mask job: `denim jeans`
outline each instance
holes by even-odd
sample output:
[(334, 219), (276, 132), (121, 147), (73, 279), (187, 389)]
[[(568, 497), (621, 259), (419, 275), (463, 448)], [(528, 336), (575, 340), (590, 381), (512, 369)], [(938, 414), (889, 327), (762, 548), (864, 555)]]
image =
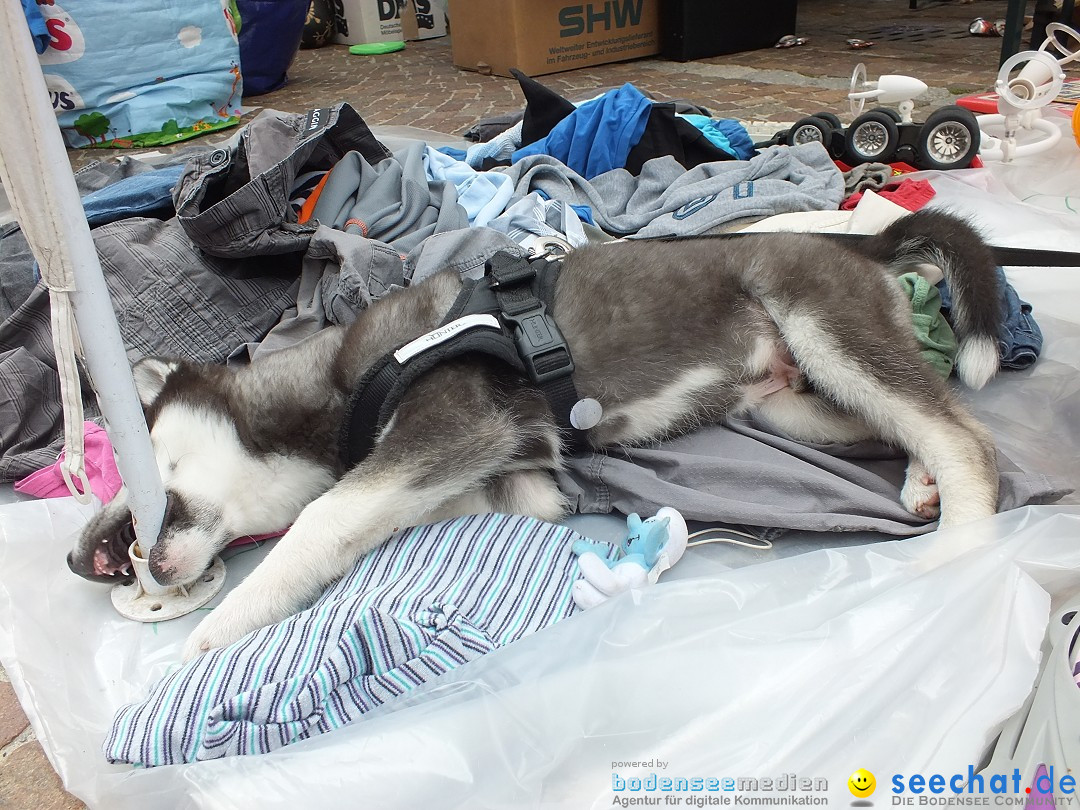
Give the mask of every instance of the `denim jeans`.
[[(1006, 279), (1003, 268), (997, 267), (997, 274), (999, 286), (1000, 304), (1003, 321), (998, 338), (1001, 367), (1007, 369), (1024, 369), (1034, 364), (1039, 357), (1043, 341), (1042, 332), (1032, 314), (1032, 306), (1021, 299)], [(944, 281), (938, 284), (942, 299), (942, 309), (947, 315), (951, 307), (951, 292)]]
[(95, 227), (129, 217), (159, 215), (166, 219), (173, 214), (172, 192), (183, 171), (183, 164), (157, 169), (125, 178), (115, 183), (93, 192), (81, 199), (89, 226)]

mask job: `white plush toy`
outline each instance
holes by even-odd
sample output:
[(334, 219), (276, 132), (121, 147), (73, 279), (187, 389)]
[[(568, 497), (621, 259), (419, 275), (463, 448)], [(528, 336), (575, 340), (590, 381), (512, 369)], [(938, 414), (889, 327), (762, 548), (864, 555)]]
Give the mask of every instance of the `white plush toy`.
[(574, 543), (573, 550), (578, 556), (578, 563), (582, 577), (572, 586), (572, 596), (578, 607), (586, 609), (602, 603), (609, 598), (632, 588), (639, 588), (656, 582), (660, 574), (676, 563), (682, 556), (687, 546), (688, 532), (685, 521), (679, 512), (669, 507), (664, 507), (654, 516), (643, 521), (637, 514), (628, 515), (628, 535), (618, 544), (622, 553), (614, 561), (606, 558), (607, 547), (580, 539)]

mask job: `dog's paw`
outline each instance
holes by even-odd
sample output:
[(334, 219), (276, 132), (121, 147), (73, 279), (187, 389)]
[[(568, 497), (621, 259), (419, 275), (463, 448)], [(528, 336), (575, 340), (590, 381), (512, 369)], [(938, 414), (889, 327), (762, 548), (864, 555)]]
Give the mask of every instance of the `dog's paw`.
[(932, 521), (938, 519), (940, 515), (940, 495), (935, 479), (928, 474), (924, 472), (908, 476), (901, 492), (901, 502), (908, 511), (928, 521)]
[(249, 633), (262, 627), (265, 623), (243, 608), (242, 603), (227, 597), (220, 605), (204, 618), (188, 638), (183, 651), (183, 661), (190, 661), (208, 651), (231, 644)]

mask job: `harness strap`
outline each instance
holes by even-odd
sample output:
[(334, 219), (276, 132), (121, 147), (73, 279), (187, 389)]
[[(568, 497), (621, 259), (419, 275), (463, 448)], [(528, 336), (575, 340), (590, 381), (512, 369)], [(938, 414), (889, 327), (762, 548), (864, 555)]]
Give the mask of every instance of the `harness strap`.
[[(1080, 253), (1076, 252), (1029, 248), (1005, 247), (989, 245), (996, 262), (1003, 266), (1038, 267), (1080, 267)], [(642, 241), (682, 241), (698, 239), (724, 239), (763, 235), (776, 232), (727, 232), (729, 233), (688, 235), (674, 234), (647, 237)], [(805, 235), (821, 236), (843, 242), (856, 243), (865, 240), (875, 235), (852, 233), (811, 233)]]
[(554, 319), (548, 313), (544, 298), (551, 300), (560, 263), (542, 258), (530, 260), (499, 252), (487, 262), (486, 267), (503, 321), (511, 328), (519, 355), (532, 382), (538, 386), (547, 400), (561, 432), (573, 453), (587, 447), (587, 433), (572, 424), (571, 413), (579, 398), (572, 377), (575, 368), (570, 350)]
[[(389, 353), (368, 370), (358, 384), (349, 400), (339, 439), (339, 456), (344, 465), (350, 468), (367, 456), (374, 447), (375, 440), (388, 423), (413, 381), (442, 362), (471, 353), (487, 354), (504, 362), (523, 375), (524, 369), (513, 343), (506, 338), (497, 320), (492, 316), (493, 325), (478, 323), (464, 328), (441, 344), (412, 355), (401, 354), (411, 343), (394, 352)], [(440, 329), (448, 329), (463, 319), (458, 319)], [(441, 330), (436, 330), (417, 340), (423, 339)]]
[(488, 261), (484, 279), (467, 280), (441, 326), (385, 355), (364, 374), (349, 399), (339, 438), (339, 456), (345, 467), (352, 467), (368, 455), (414, 380), (440, 363), (467, 354), (484, 354), (506, 363), (516, 374), (527, 376), (543, 393), (572, 452), (587, 447), (586, 432), (571, 425), (571, 411), (579, 399), (571, 377), (575, 367), (569, 349), (543, 299), (552, 299), (558, 262), (534, 261), (499, 252)]

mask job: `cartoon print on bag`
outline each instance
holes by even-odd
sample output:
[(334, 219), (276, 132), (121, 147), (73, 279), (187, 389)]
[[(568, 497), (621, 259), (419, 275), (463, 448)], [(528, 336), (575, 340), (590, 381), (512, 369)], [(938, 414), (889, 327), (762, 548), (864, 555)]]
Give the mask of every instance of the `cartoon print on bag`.
[(81, 135), (89, 139), (91, 144), (96, 143), (99, 137), (105, 142), (105, 134), (109, 131), (110, 119), (100, 112), (95, 111), (88, 114), (84, 114), (80, 116), (75, 120), (74, 125), (75, 130)]
[(230, 95), (223, 105), (215, 110), (216, 114), (222, 118), (229, 118), (230, 116), (228, 109), (236, 95), (238, 87), (242, 80), (242, 76), (239, 63), (232, 62), (229, 72), (233, 75), (233, 80)]
[(85, 104), (81, 96), (67, 80), (57, 74), (49, 73), (43, 73), (54, 112), (62, 112), (85, 109)]
[(85, 52), (85, 39), (81, 29), (69, 13), (60, 6), (53, 4), (39, 4), (39, 9), (44, 17), (50, 40), (44, 53), (38, 56), (40, 65), (48, 65), (70, 63), (82, 58)]

